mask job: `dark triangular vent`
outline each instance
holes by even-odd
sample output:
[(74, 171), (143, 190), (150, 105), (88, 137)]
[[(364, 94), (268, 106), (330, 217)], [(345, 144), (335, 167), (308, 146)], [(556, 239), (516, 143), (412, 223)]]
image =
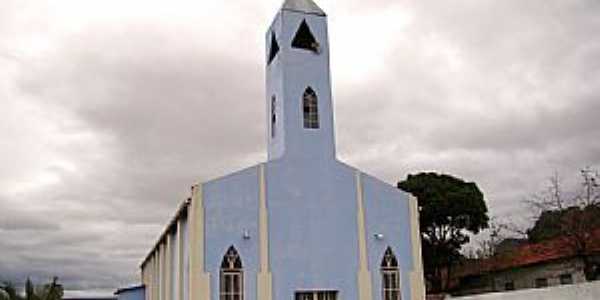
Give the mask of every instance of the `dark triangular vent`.
[(278, 45), (276, 37), (274, 33), (272, 33), (271, 47), (270, 48), (268, 63), (269, 64), (271, 63), (278, 53), (280, 49), (279, 45)]
[(292, 42), (292, 47), (302, 49), (308, 50), (317, 53), (319, 52), (319, 44), (316, 40), (309, 27), (305, 20), (303, 20)]

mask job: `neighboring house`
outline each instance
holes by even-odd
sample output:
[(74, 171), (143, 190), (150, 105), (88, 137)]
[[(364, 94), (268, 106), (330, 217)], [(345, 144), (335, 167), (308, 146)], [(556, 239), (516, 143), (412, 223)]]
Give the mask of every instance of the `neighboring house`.
[[(330, 79), (328, 26), (326, 14), (311, 0), (286, 0), (266, 34), (266, 89), (268, 161), (223, 177), (194, 185), (189, 200), (183, 202), (175, 215), (141, 265), (142, 282), (145, 286), (146, 300), (393, 300), (421, 300), (425, 298), (421, 256), (417, 200), (396, 188), (337, 160), (335, 148), (333, 108)], [(199, 139), (197, 143), (216, 143)]]
[[(559, 285), (580, 283), (586, 281), (583, 269), (583, 263), (580, 257), (577, 257), (565, 238), (561, 237), (538, 243), (529, 243), (523, 244), (522, 240), (506, 242), (502, 251), (494, 257), (481, 260), (469, 260), (455, 270), (452, 276), (454, 278), (451, 284), (454, 295), (462, 295), (545, 287)], [(589, 256), (596, 264), (600, 265), (600, 230), (596, 230), (590, 240), (591, 246)]]
[(118, 300), (117, 297), (63, 297), (62, 300)]
[(143, 285), (136, 285), (138, 286), (133, 286), (125, 288), (118, 289), (114, 294), (117, 298), (117, 300), (144, 300), (145, 298), (145, 286)]

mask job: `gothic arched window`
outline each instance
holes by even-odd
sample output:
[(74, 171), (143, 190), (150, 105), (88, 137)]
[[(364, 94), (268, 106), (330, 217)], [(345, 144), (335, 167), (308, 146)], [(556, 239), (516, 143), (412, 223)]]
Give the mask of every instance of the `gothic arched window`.
[(222, 259), (220, 274), (220, 300), (243, 300), (243, 271), (241, 259), (236, 249), (231, 245)]
[(276, 129), (276, 96), (273, 95), (271, 99), (271, 137), (273, 138), (275, 137)]
[(309, 86), (305, 91), (303, 97), (303, 108), (304, 124), (304, 128), (317, 129), (319, 128), (318, 99), (314, 90)]
[(382, 300), (401, 300), (400, 289), (400, 274), (398, 264), (396, 257), (390, 247), (388, 247), (385, 252), (381, 263), (382, 285)]

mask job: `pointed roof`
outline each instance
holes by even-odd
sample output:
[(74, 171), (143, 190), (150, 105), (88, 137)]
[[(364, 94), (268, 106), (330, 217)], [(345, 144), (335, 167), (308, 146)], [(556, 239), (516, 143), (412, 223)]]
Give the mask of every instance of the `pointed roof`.
[(286, 0), (282, 6), (282, 10), (285, 10), (305, 13), (310, 14), (314, 14), (324, 16), (326, 15), (324, 11), (312, 0)]

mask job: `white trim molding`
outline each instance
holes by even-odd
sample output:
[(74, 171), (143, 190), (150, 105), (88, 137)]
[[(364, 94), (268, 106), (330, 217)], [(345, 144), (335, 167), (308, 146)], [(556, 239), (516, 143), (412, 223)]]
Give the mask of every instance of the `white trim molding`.
[(366, 241), (366, 231), (364, 207), (363, 202), (364, 202), (363, 195), (362, 176), (360, 171), (356, 171), (355, 177), (357, 209), (357, 229), (359, 252), (359, 268), (357, 276), (359, 295), (359, 300), (372, 300), (373, 296), (372, 291), (372, 279), (371, 274), (368, 268), (368, 257)]
[(417, 198), (410, 196), (409, 199), (409, 206), (411, 234), (412, 253), (413, 259), (413, 269), (410, 275), (410, 282), (411, 286), (412, 300), (421, 300), (425, 299), (426, 289), (425, 291), (422, 257), (419, 218), (419, 210)]
[(269, 253), (268, 215), (266, 192), (265, 165), (261, 164), (259, 167), (259, 222), (260, 258), (260, 269), (257, 278), (257, 300), (272, 300), (272, 276), (269, 261), (270, 260)]
[(189, 293), (190, 299), (199, 300), (210, 300), (210, 274), (205, 271), (205, 241), (204, 232), (205, 218), (202, 191), (202, 185), (198, 184), (192, 187), (192, 195), (190, 211), (188, 215), (190, 240), (189, 246), (190, 266), (189, 278), (190, 282), (190, 289)]

